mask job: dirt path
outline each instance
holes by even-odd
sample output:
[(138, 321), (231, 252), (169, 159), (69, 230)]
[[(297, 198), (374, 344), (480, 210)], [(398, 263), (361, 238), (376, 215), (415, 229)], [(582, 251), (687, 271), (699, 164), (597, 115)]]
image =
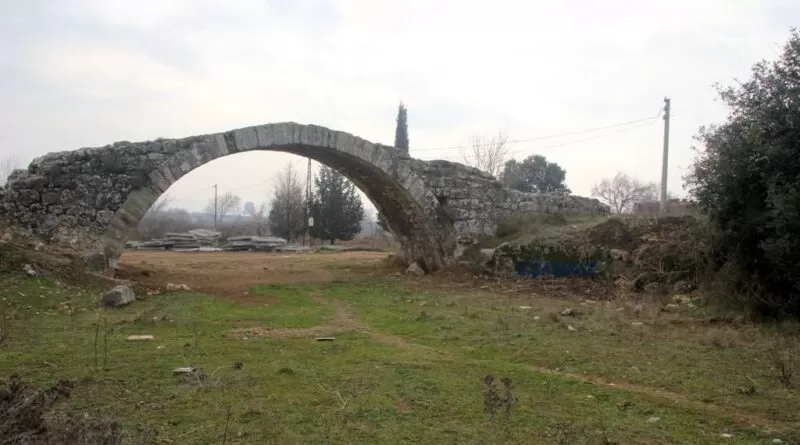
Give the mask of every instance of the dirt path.
[[(620, 381), (614, 381), (598, 376), (568, 373), (540, 366), (524, 365), (530, 371), (562, 379), (566, 379), (636, 394), (652, 399), (666, 401), (692, 410), (708, 412), (718, 417), (729, 417), (739, 426), (758, 428), (766, 431), (779, 432), (789, 432), (794, 430), (796, 426), (736, 410), (725, 406), (694, 400), (685, 395), (658, 388), (649, 387)], [(432, 353), (441, 359), (455, 359), (449, 352), (417, 343), (402, 337), (377, 331), (369, 327), (355, 317), (344, 302), (336, 301), (332, 303), (320, 299), (316, 300), (323, 304), (332, 304), (337, 308), (330, 325), (307, 328), (294, 328), (274, 329), (254, 328), (236, 329), (225, 333), (230, 338), (258, 337), (275, 338), (305, 338), (328, 335), (344, 332), (362, 332), (368, 334), (373, 341), (392, 347), (421, 349)]]
[(772, 420), (759, 416), (739, 411), (725, 406), (694, 400), (683, 394), (673, 392), (659, 388), (650, 387), (624, 382), (615, 382), (603, 377), (581, 374), (567, 373), (539, 366), (525, 365), (526, 369), (535, 372), (556, 377), (609, 388), (616, 390), (638, 394), (653, 399), (658, 399), (698, 411), (705, 411), (720, 417), (729, 417), (739, 426), (756, 428), (772, 432), (791, 432), (796, 431), (797, 425)]
[(193, 289), (209, 294), (236, 299), (246, 298), (251, 286), (258, 284), (281, 283), (325, 283), (357, 274), (361, 277), (388, 272), (377, 267), (388, 257), (388, 253), (360, 251), (331, 254), (247, 252), (186, 252), (131, 250), (122, 255), (117, 277), (137, 282), (144, 287), (163, 288), (167, 283), (186, 284)]

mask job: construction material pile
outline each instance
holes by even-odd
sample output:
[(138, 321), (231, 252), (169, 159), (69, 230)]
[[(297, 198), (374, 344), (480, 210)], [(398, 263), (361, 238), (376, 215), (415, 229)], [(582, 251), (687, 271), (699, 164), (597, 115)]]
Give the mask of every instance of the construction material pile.
[(195, 229), (185, 233), (166, 233), (164, 238), (153, 239), (132, 245), (126, 243), (126, 245), (139, 249), (174, 250), (185, 251), (204, 250), (209, 247), (214, 246), (218, 243), (221, 233), (206, 229)]
[(287, 241), (283, 238), (268, 236), (236, 236), (228, 238), (227, 243), (224, 247), (224, 250), (229, 251), (272, 251), (286, 245)]
[(171, 243), (170, 248), (174, 250), (180, 250), (197, 249), (200, 247), (200, 243), (198, 241), (195, 236), (189, 233), (166, 233), (165, 235), (164, 242)]
[(203, 246), (217, 245), (222, 233), (207, 229), (195, 229), (189, 231), (188, 234), (193, 235), (199, 244)]

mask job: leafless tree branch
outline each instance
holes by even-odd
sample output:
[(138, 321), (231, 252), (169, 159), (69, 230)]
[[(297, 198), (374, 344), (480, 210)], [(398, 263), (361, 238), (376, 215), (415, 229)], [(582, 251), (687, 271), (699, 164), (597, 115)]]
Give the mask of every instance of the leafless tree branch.
[(0, 186), (4, 186), (6, 183), (11, 173), (15, 170), (19, 168), (19, 159), (13, 155), (5, 158), (0, 159)]
[(657, 188), (655, 183), (645, 183), (622, 172), (618, 172), (613, 178), (606, 178), (592, 188), (592, 196), (597, 198), (610, 207), (613, 213), (627, 213), (632, 211), (634, 203), (645, 201), (650, 199), (657, 194)]
[(507, 135), (502, 132), (498, 132), (497, 134), (489, 137), (475, 135), (470, 138), (469, 147), (460, 153), (462, 160), (465, 164), (486, 172), (497, 178), (500, 174), (510, 151), (510, 147)]

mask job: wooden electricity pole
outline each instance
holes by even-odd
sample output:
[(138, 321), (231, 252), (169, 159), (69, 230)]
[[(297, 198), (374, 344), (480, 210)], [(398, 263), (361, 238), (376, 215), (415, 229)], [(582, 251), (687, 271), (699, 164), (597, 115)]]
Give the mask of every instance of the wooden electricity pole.
[(667, 212), (667, 180), (668, 162), (669, 140), (670, 111), (671, 103), (671, 98), (664, 98), (665, 105), (664, 110), (664, 130), (663, 147), (662, 170), (662, 174), (660, 188), (660, 213), (664, 216)]
[(217, 230), (218, 208), (218, 185), (216, 184), (212, 187), (214, 187), (214, 228), (215, 232)]
[(304, 240), (303, 245), (305, 245), (305, 239), (308, 238), (308, 245), (310, 248), (312, 244), (311, 239), (311, 207), (311, 192), (312, 170), (312, 162), (311, 158), (308, 158), (307, 176), (306, 193), (304, 211), (304, 223), (305, 227)]

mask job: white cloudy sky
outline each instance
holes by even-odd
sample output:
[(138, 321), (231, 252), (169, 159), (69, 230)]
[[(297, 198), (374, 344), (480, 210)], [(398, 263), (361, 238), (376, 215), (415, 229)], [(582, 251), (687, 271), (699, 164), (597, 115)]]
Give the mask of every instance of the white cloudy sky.
[[(512, 139), (536, 138), (654, 116), (669, 95), (673, 100), (669, 189), (681, 192), (681, 178), (693, 155), (690, 149), (697, 126), (721, 120), (726, 112), (716, 100), (713, 84), (745, 77), (754, 61), (774, 58), (800, 14), (800, 3), (795, 0), (672, 0), (667, 2), (620, 0), (511, 1), (435, 0), (0, 0), (0, 157), (16, 156), (23, 164), (47, 152), (102, 145), (121, 140), (137, 141), (165, 137), (181, 137), (279, 121), (312, 123), (350, 132), (376, 142), (393, 144), (395, 111), (400, 99), (408, 105), (412, 156), (424, 159), (459, 159), (459, 150), (442, 148), (464, 144), (470, 135), (504, 131)], [(661, 119), (623, 132), (615, 130), (515, 144), (516, 157), (539, 153), (567, 168), (567, 185), (577, 194), (589, 194), (593, 182), (622, 170), (646, 180), (659, 181), (662, 133)], [(217, 160), (186, 176), (169, 191), (183, 206), (202, 209), (214, 183), (251, 201), (266, 201), (275, 174), (289, 160), (304, 166), (304, 159), (278, 153), (248, 153)]]

